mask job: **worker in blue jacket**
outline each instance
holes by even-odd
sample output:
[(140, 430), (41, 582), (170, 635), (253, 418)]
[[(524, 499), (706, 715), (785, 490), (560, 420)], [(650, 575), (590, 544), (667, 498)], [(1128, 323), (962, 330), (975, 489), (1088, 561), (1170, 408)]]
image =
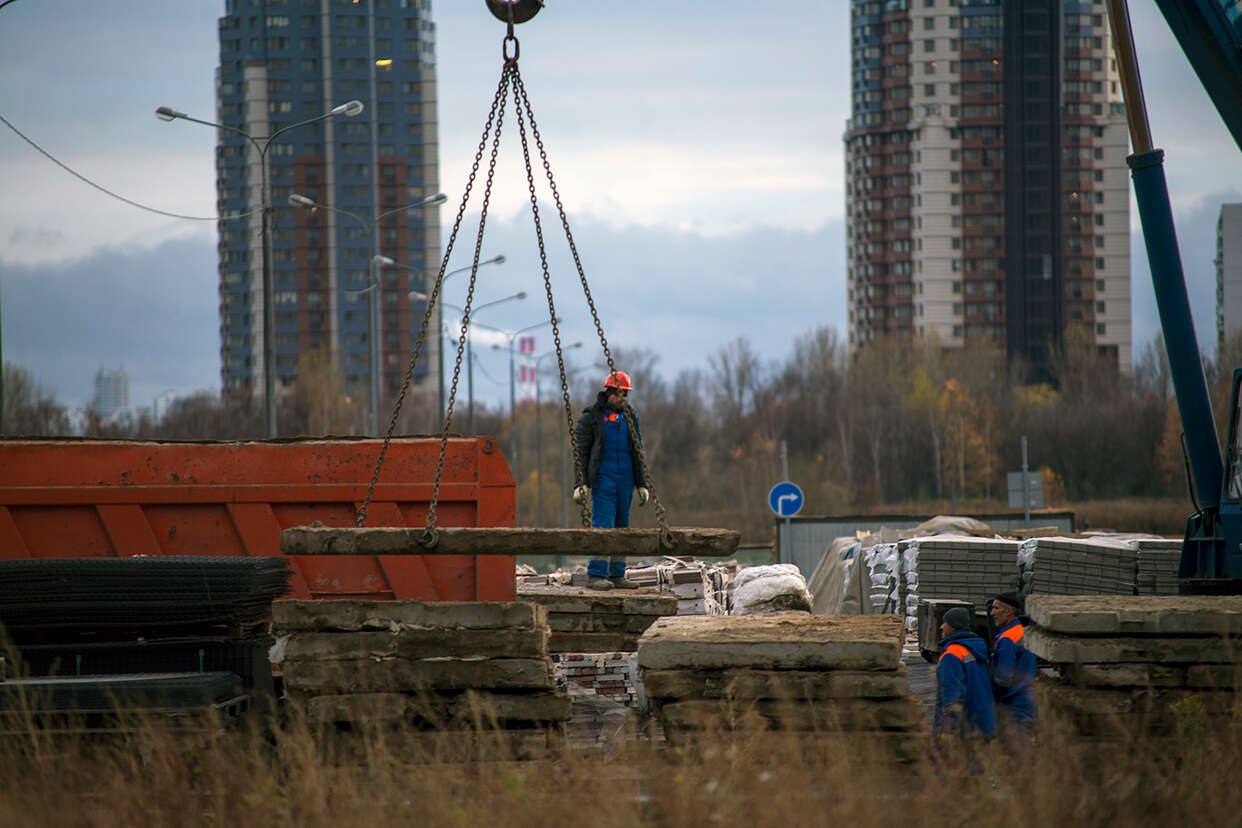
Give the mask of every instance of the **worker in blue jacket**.
[(953, 734), (965, 736), (980, 736), (990, 741), (996, 734), (996, 714), (991, 685), (987, 645), (983, 638), (973, 632), (972, 614), (964, 607), (954, 607), (944, 614), (940, 630), (942, 637), (942, 647), (937, 669), (937, 697), (934, 718), (934, 728), (938, 734)]
[(992, 672), (993, 690), (1004, 727), (1013, 722), (1028, 731), (1033, 725), (1035, 717), (1034, 685), (1038, 670), (1036, 656), (1024, 646), (1023, 603), (1021, 596), (1014, 592), (1007, 592), (993, 598), (989, 603), (989, 611), (996, 631), (992, 654)]
[[(594, 405), (584, 411), (574, 427), (579, 466), (586, 480), (575, 489), (572, 500), (581, 504), (590, 490), (592, 511), (592, 525), (597, 528), (625, 528), (630, 526), (630, 508), (636, 492), (640, 506), (645, 506), (651, 496), (637, 450), (642, 438), (637, 414), (626, 404), (633, 387), (630, 376), (625, 371), (614, 371), (608, 375)], [(587, 587), (598, 590), (638, 588), (638, 584), (626, 577), (626, 564), (623, 555), (589, 560)]]

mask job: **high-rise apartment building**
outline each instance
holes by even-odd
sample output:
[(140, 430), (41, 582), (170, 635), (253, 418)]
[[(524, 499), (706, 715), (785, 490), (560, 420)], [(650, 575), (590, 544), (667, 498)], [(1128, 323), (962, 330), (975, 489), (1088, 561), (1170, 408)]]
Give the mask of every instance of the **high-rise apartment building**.
[(853, 110), (846, 133), (848, 298), (849, 338), (853, 348), (889, 334), (934, 335), (945, 348), (995, 342), (1042, 376), (1068, 325), (1082, 325), (1098, 348), (1127, 370), (1131, 359), (1128, 136), (1104, 3), (1099, 0), (851, 0)]
[(129, 381), (127, 372), (123, 369), (112, 371), (106, 371), (101, 368), (97, 372), (94, 379), (94, 394), (92, 400), (92, 407), (95, 413), (104, 418), (108, 418), (128, 410), (130, 406)]
[[(1222, 204), (1217, 226), (1216, 253), (1214, 261), (1216, 269), (1216, 327), (1218, 349), (1223, 348), (1227, 340), (1242, 327), (1242, 203)], [(1234, 366), (1225, 366), (1228, 370)]]
[[(268, 151), (270, 172), (276, 388), (286, 390), (296, 378), (300, 358), (314, 351), (334, 358), (348, 387), (365, 398), (369, 377), (370, 300), (368, 263), (377, 252), (407, 267), (380, 271), (382, 393), (386, 401), (400, 385), (424, 307), (409, 299), (409, 291), (421, 291), (439, 263), (440, 242), (437, 209), (423, 206), (387, 217), (373, 230), (374, 218), (437, 192), (438, 180), (435, 55), (430, 0), (226, 0), (226, 15), (219, 19), (220, 65), (217, 72), (217, 121), (258, 138), (318, 116), (354, 99), (366, 105), (358, 117), (340, 116), (293, 128), (279, 136)], [(222, 382), (225, 395), (261, 395), (264, 381), (263, 286), (261, 213), (263, 176), (259, 153), (243, 136), (221, 130), (217, 150), (217, 184), (220, 214), (254, 211), (247, 219), (219, 223), (220, 314)], [(295, 193), (354, 216), (332, 210), (290, 207), (289, 196)], [(417, 380), (435, 379), (435, 351), (427, 349)]]

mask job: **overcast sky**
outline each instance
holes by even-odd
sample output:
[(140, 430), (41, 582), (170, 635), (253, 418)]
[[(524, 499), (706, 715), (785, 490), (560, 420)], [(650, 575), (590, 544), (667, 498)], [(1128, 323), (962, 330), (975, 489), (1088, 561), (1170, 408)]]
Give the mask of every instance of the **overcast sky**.
[[(625, 3), (550, 1), (548, 10), (520, 29), (523, 72), (611, 343), (655, 349), (665, 375), (705, 365), (707, 355), (736, 336), (747, 336), (771, 360), (787, 355), (793, 337), (820, 324), (845, 325), (842, 132), (849, 113), (848, 5), (844, 0), (631, 0)], [(0, 124), (0, 291), (5, 359), (24, 365), (64, 400), (83, 405), (98, 367), (127, 369), (135, 405), (164, 392), (219, 387), (215, 225), (147, 215), (94, 191), (48, 162)], [(192, 124), (159, 122), (151, 113), (160, 104), (210, 118), (221, 0), (19, 0), (0, 11), (0, 114), (82, 173), (130, 198), (174, 212), (208, 216), (214, 211), (214, 132)], [(1137, 1), (1133, 13), (1156, 141), (1168, 150), (1167, 170), (1202, 342), (1213, 342), (1215, 218), (1222, 200), (1242, 200), (1242, 158), (1152, 4)], [(451, 198), (441, 220), (451, 219), (498, 75), (503, 28), (478, 0), (439, 0), (436, 4), (442, 190)], [(481, 271), (478, 302), (526, 289), (532, 298), (480, 313), (478, 321), (515, 329), (546, 318), (522, 172), (515, 144), (505, 144), (485, 254), (506, 253), (507, 265)], [(564, 243), (553, 244), (553, 274), (567, 342), (594, 338)], [(1138, 232), (1134, 233), (1135, 353), (1158, 332), (1150, 281)], [(492, 399), (507, 396), (505, 359), (485, 349), (477, 392)], [(447, 298), (460, 303), (464, 282), (454, 280)]]

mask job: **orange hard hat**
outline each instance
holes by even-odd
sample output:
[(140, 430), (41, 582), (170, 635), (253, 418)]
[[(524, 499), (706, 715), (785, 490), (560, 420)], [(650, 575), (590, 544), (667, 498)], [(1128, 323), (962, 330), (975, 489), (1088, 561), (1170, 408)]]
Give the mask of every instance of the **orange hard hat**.
[(621, 390), (628, 391), (632, 390), (632, 382), (629, 374), (623, 371), (616, 371), (608, 376), (605, 381), (603, 386), (605, 389), (614, 388)]

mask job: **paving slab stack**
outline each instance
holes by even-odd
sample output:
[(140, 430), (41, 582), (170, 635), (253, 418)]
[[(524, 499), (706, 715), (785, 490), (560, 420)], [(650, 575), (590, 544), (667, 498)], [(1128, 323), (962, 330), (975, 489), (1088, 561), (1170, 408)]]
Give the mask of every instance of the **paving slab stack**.
[(677, 615), (728, 614), (728, 576), (724, 567), (702, 561), (679, 559), (670, 559), (647, 566), (631, 567), (627, 572), (627, 577), (645, 588), (651, 588), (675, 595), (678, 602)]
[(1019, 585), (1018, 554), (1021, 542), (997, 538), (980, 538), (964, 536), (933, 536), (909, 541), (901, 550), (902, 583), (904, 588), (901, 604), (904, 610), (907, 639), (906, 649), (909, 656), (917, 653), (919, 648), (919, 631), (918, 610), (920, 601), (937, 600), (952, 600), (970, 602), (977, 612), (984, 612), (989, 599), (1001, 593), (1016, 590)]
[(406, 744), (440, 745), (446, 736), (470, 745), (474, 736), (497, 740), (521, 757), (543, 755), (560, 747), (571, 708), (569, 697), (556, 689), (548, 647), (549, 633), (546, 610), (528, 603), (492, 602), (346, 601), (279, 601), (274, 608), (274, 626), (287, 703), (319, 729), (347, 734), (395, 733)]
[(1242, 664), (1242, 596), (1061, 596), (1033, 595), (1025, 604), (1032, 623), (1025, 634), (1025, 646), (1055, 668), (1055, 673), (1042, 676), (1037, 686), (1042, 704), (1069, 717), (1082, 736), (1108, 742), (1142, 736), (1155, 737), (1173, 736), (1187, 728), (1239, 728), (1238, 702)]
[(582, 587), (523, 584), (518, 587), (518, 600), (531, 603), (545, 610), (551, 635), (547, 648), (553, 653), (577, 653), (636, 652), (639, 636), (659, 618), (677, 614), (678, 600), (673, 594), (644, 590), (597, 591)]
[(1070, 595), (1135, 595), (1139, 553), (1131, 541), (1096, 538), (1082, 539), (1053, 537), (1034, 539), (1024, 542), (1019, 556), (1023, 594)]
[(1137, 564), (1136, 587), (1139, 595), (1175, 595), (1179, 594), (1178, 573), (1183, 545), (1183, 541), (1179, 539), (1138, 539), (1131, 542), (1137, 551)]
[(889, 757), (912, 758), (918, 754), (922, 718), (919, 704), (909, 693), (901, 657), (902, 623), (895, 615), (817, 615), (795, 612), (752, 616), (682, 616), (658, 620), (640, 639), (638, 657), (646, 693), (670, 744), (689, 745), (709, 734), (740, 731), (750, 733), (785, 732), (816, 739), (827, 733), (862, 749), (875, 748)]

